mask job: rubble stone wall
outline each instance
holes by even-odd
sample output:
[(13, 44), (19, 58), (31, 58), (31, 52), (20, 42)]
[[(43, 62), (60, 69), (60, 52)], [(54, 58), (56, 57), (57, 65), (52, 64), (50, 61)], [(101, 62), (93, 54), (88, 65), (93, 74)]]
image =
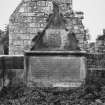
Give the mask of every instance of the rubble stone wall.
[[(43, 30), (43, 29), (46, 25), (46, 20), (49, 14), (52, 13), (53, 6), (52, 3), (53, 0), (22, 0), (18, 7), (16, 9), (11, 16), (9, 22), (9, 53), (10, 55), (23, 54), (24, 50), (29, 50), (31, 46), (31, 41), (33, 37), (38, 33), (36, 32)], [(77, 15), (78, 14), (73, 13), (72, 6), (72, 0), (55, 0), (59, 2), (60, 11), (62, 11), (62, 12), (68, 21), (67, 24), (68, 29), (71, 31), (71, 30), (75, 32), (80, 44), (78, 45), (82, 48), (80, 49), (83, 49), (83, 43), (84, 31), (84, 27), (82, 23), (82, 18), (81, 13)]]

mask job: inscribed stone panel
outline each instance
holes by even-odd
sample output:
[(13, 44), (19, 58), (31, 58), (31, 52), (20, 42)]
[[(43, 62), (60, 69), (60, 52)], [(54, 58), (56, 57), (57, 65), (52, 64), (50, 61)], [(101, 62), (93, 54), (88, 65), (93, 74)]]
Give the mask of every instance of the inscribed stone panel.
[[(32, 82), (32, 81), (37, 83), (38, 82), (48, 82), (54, 86), (60, 84), (58, 85), (65, 83), (70, 86), (70, 83), (74, 83), (75, 84), (75, 82), (80, 83), (81, 85), (82, 80), (83, 82), (86, 76), (86, 72), (85, 63), (84, 57), (80, 57), (66, 56), (68, 57), (64, 56), (30, 56), (29, 59), (29, 65), (27, 66), (29, 66), (28, 70), (29, 68), (28, 77), (28, 82)], [(73, 86), (75, 87), (77, 85)]]

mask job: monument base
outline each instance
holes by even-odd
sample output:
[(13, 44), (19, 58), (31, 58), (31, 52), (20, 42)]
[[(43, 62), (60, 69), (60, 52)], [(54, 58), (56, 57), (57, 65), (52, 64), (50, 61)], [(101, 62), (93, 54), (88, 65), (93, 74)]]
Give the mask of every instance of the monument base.
[(24, 63), (25, 69), (25, 80), (27, 85), (33, 85), (39, 87), (71, 87), (71, 88), (75, 87), (79, 87), (84, 83), (86, 76), (86, 71), (85, 56), (85, 52), (81, 52), (67, 51), (34, 51), (24, 52), (25, 58), (25, 65)]

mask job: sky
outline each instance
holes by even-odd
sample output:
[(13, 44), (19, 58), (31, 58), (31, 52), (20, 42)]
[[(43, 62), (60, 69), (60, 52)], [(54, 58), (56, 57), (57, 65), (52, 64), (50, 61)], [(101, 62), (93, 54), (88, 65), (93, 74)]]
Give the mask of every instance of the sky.
[[(105, 27), (105, 0), (73, 0), (73, 9), (76, 11), (80, 11), (84, 12), (84, 18), (83, 23), (86, 29), (87, 28), (89, 30), (91, 41), (95, 41), (95, 40), (97, 36), (98, 35), (102, 34), (103, 30)], [(9, 23), (9, 18), (10, 16), (21, 1), (22, 0), (0, 0), (0, 29), (4, 29), (5, 25)]]

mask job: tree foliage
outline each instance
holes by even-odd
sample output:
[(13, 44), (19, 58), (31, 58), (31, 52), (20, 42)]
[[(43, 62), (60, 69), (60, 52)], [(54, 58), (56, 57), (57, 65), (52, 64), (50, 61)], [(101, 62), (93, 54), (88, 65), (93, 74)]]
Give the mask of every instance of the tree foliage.
[(8, 54), (9, 50), (9, 26), (7, 25), (5, 29), (4, 40), (3, 45), (4, 43), (4, 54)]
[(8, 54), (9, 42), (9, 28), (8, 24), (5, 28), (5, 30), (0, 30), (0, 44), (3, 46), (4, 54)]

